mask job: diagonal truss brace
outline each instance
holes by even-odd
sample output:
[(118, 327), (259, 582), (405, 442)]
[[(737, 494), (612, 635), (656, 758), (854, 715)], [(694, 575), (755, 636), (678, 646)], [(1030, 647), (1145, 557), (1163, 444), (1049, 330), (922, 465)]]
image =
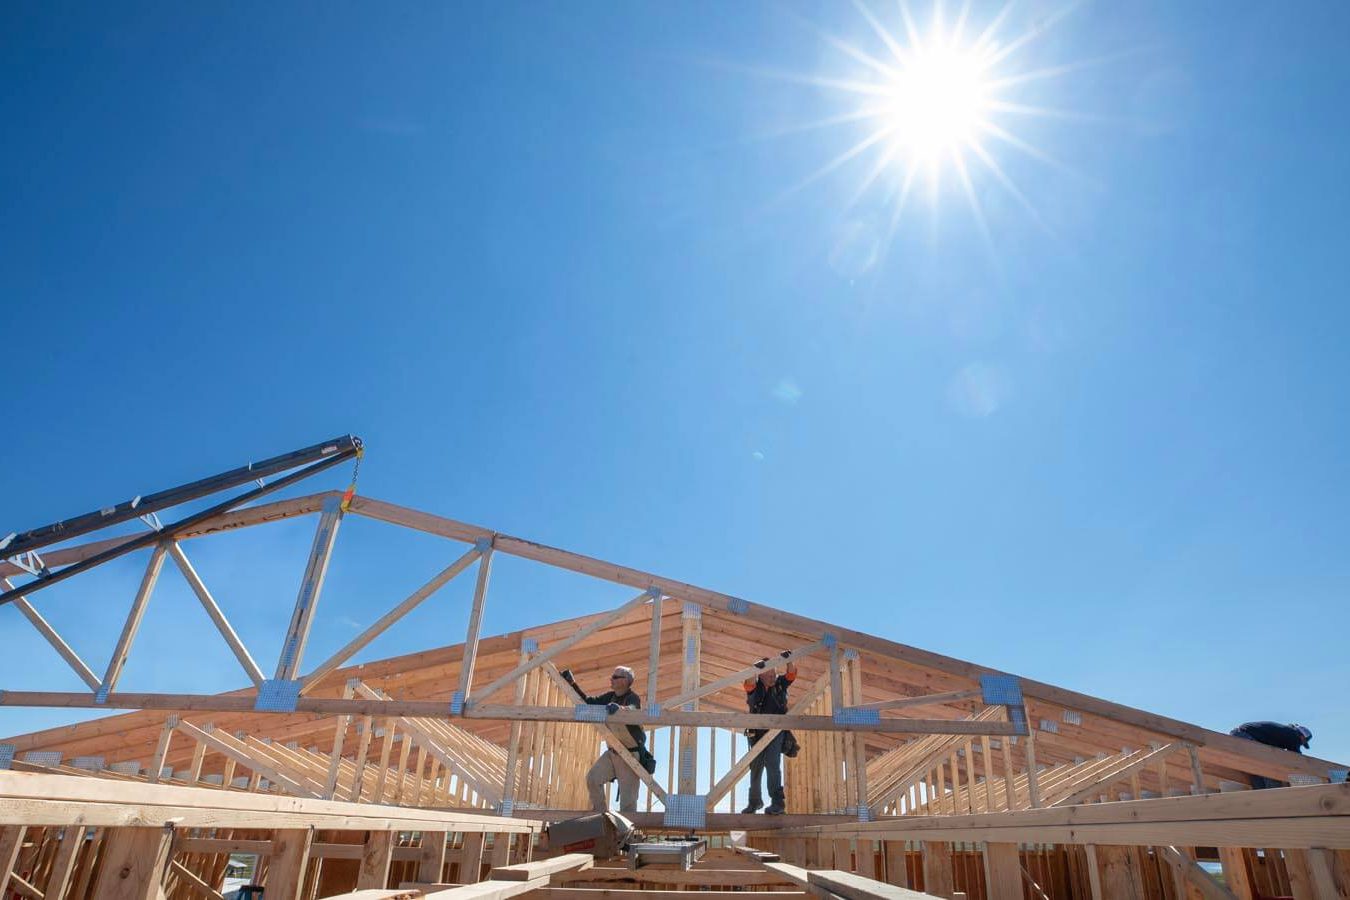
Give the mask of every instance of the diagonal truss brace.
[[(25, 596), (20, 595), (15, 598), (14, 603), (24, 615), (84, 682), (96, 692), (102, 683), (89, 667), (59, 634), (29, 602)], [(0, 576), (0, 585), (8, 591), (14, 588), (8, 577)]]

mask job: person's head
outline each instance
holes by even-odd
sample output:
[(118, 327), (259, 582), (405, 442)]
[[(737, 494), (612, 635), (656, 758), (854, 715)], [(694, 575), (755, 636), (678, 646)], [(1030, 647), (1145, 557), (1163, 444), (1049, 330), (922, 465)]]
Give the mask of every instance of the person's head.
[(777, 676), (776, 668), (769, 664), (769, 659), (765, 657), (763, 667), (758, 674), (758, 678), (760, 682), (767, 686), (771, 686), (775, 681)]
[(1301, 735), (1302, 739), (1302, 747), (1306, 749), (1310, 747), (1310, 743), (1312, 736), (1312, 732), (1307, 727), (1297, 724), (1291, 724), (1291, 727)]
[(624, 666), (616, 666), (612, 673), (610, 680), (610, 687), (617, 694), (621, 695), (626, 693), (631, 689), (635, 677), (634, 672), (630, 667)]

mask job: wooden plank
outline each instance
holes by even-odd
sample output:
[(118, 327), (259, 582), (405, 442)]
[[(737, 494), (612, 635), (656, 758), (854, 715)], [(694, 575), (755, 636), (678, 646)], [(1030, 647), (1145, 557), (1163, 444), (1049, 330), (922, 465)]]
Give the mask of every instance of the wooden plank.
[(1174, 880), (1181, 894), (1180, 900), (1185, 900), (1189, 896), (1195, 895), (1208, 900), (1236, 900), (1235, 895), (1206, 872), (1195, 860), (1193, 856), (1174, 846), (1164, 845), (1154, 848), (1161, 858), (1179, 878)]
[(191, 563), (182, 550), (178, 542), (171, 540), (168, 545), (169, 553), (203, 607), (222, 636), (249, 678), (254, 684), (260, 686), (265, 676), (243, 643)]
[(272, 839), (272, 850), (264, 883), (267, 900), (300, 900), (300, 893), (304, 882), (314, 830), (312, 826), (307, 828), (293, 829), (275, 829)]
[(423, 893), (426, 900), (504, 900), (542, 888), (547, 887), (547, 879), (543, 878), (531, 881), (497, 881), (491, 880), (478, 883), (454, 887), (447, 890), (434, 890)]
[(464, 655), (461, 665), (459, 687), (459, 695), (467, 707), (476, 661), (486, 594), (488, 588), (494, 549), (491, 536), (484, 536), (481, 540), (489, 541), (486, 546), (481, 547), (473, 602), (471, 607), (464, 645)]
[(105, 673), (99, 689), (110, 692), (115, 686), (124, 668), (135, 638), (138, 632), (151, 596), (161, 571), (166, 552), (166, 545), (162, 542), (155, 545)]
[(1022, 869), (1017, 845), (1013, 843), (985, 843), (983, 847), (983, 860), (987, 897), (991, 900), (1023, 900)]
[[(572, 888), (551, 886), (539, 889), (530, 895), (530, 900), (688, 900), (689, 891), (648, 889), (590, 888)], [(806, 900), (810, 895), (803, 891), (755, 891), (752, 895), (754, 900)]]
[[(201, 894), (213, 900), (224, 900), (223, 895), (186, 866), (175, 860), (170, 861), (170, 871), (177, 876), (185, 880)], [(60, 894), (56, 894), (52, 897), (60, 897)]]
[[(755, 663), (710, 682), (689, 687), (682, 685), (680, 694), (662, 701), (663, 705), (676, 708), (687, 702), (728, 687), (741, 685), (745, 680), (754, 677), (761, 671)], [(794, 662), (819, 650), (825, 645), (820, 641), (816, 641), (791, 651), (789, 656), (785, 658), (780, 656), (771, 658), (770, 663), (776, 666), (784, 666), (788, 662)]]
[(463, 834), (463, 843), (458, 858), (459, 881), (466, 883), (477, 883), (481, 877), (481, 868), (486, 836), (484, 832)]
[(27, 829), (23, 826), (7, 825), (0, 828), (0, 895), (5, 891), (11, 879), (13, 870), (23, 846), (23, 840)]
[(1252, 876), (1245, 857), (1245, 851), (1238, 847), (1219, 846), (1218, 851), (1226, 886), (1238, 900), (1254, 900), (1256, 894), (1252, 880)]
[(387, 831), (372, 831), (367, 833), (361, 856), (356, 885), (357, 889), (383, 889), (387, 887), (395, 842), (397, 832)]
[[(79, 853), (87, 844), (86, 835), (87, 829), (81, 825), (71, 825), (64, 829), (51, 870), (44, 889), (44, 894), (54, 900), (65, 897), (67, 890), (71, 883)], [(0, 864), (3, 864), (3, 854), (0, 852)], [(0, 896), (5, 888), (0, 884)]]
[(589, 869), (595, 864), (592, 854), (570, 853), (542, 860), (498, 867), (494, 867), (489, 874), (490, 880), (507, 881), (530, 881), (564, 872), (581, 872)]
[(925, 841), (920, 844), (925, 892), (940, 897), (951, 898), (955, 891), (951, 849), (951, 844), (944, 841)]
[(316, 611), (337, 536), (344, 514), (341, 503), (330, 497), (325, 502), (319, 519), (291, 619), (280, 651), (274, 679), (295, 679), (299, 673)]
[(521, 675), (544, 664), (587, 638), (605, 626), (621, 618), (652, 599), (650, 594), (644, 591), (623, 604), (578, 630), (562, 641), (550, 646), (501, 676), (476, 693), (474, 698), (476, 703), (482, 702)]
[(832, 870), (812, 870), (805, 873), (810, 886), (848, 900), (918, 900), (934, 896), (931, 892), (921, 893), (844, 871)]
[(883, 841), (883, 848), (885, 861), (886, 879), (889, 883), (906, 888), (910, 887), (907, 863), (907, 851), (905, 841)]
[(441, 882), (447, 854), (448, 831), (423, 831), (417, 857), (417, 880), (423, 882)]
[(1095, 850), (1096, 865), (1100, 881), (1102, 896), (1111, 900), (1147, 900), (1137, 856), (1132, 851), (1130, 847), (1111, 845), (1096, 845)]
[[(99, 689), (101, 682), (89, 667), (59, 634), (29, 602), (25, 595), (18, 595), (13, 602), (34, 627), (48, 642), (66, 662), (77, 675), (95, 692)], [(0, 576), (0, 585), (7, 591), (14, 587), (8, 578)]]
[(93, 894), (101, 900), (156, 900), (161, 896), (163, 881), (168, 865), (173, 833), (172, 827), (157, 828), (147, 827), (126, 827), (112, 830), (108, 837)]
[(302, 681), (301, 694), (306, 693), (314, 688), (330, 673), (349, 659), (394, 624), (465, 570), (482, 555), (476, 547), (461, 556), (377, 620), (370, 626), (317, 666)]

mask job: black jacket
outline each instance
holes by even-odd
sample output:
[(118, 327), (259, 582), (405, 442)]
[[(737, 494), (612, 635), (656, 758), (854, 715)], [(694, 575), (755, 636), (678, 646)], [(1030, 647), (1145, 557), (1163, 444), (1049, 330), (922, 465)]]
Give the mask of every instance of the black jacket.
[(1232, 730), (1230, 734), (1271, 746), (1301, 754), (1303, 739), (1302, 734), (1288, 725), (1265, 721), (1246, 723)]
[[(611, 703), (615, 703), (622, 707), (638, 709), (642, 708), (640, 698), (636, 692), (631, 689), (621, 697), (611, 690), (596, 696), (586, 695), (580, 688), (576, 687), (578, 693), (586, 704), (606, 706)], [(635, 743), (630, 749), (644, 746), (646, 737), (644, 730), (640, 727), (635, 725), (627, 725), (628, 731)]]

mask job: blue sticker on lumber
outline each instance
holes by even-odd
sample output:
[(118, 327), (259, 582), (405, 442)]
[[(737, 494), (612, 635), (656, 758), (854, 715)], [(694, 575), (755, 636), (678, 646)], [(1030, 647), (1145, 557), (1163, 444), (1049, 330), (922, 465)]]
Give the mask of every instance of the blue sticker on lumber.
[(834, 724), (847, 725), (880, 725), (880, 711), (876, 709), (871, 709), (852, 707), (844, 707), (834, 711), (832, 717)]
[(265, 679), (259, 687), (255, 705), (255, 711), (278, 712), (296, 712), (302, 682), (296, 679)]

